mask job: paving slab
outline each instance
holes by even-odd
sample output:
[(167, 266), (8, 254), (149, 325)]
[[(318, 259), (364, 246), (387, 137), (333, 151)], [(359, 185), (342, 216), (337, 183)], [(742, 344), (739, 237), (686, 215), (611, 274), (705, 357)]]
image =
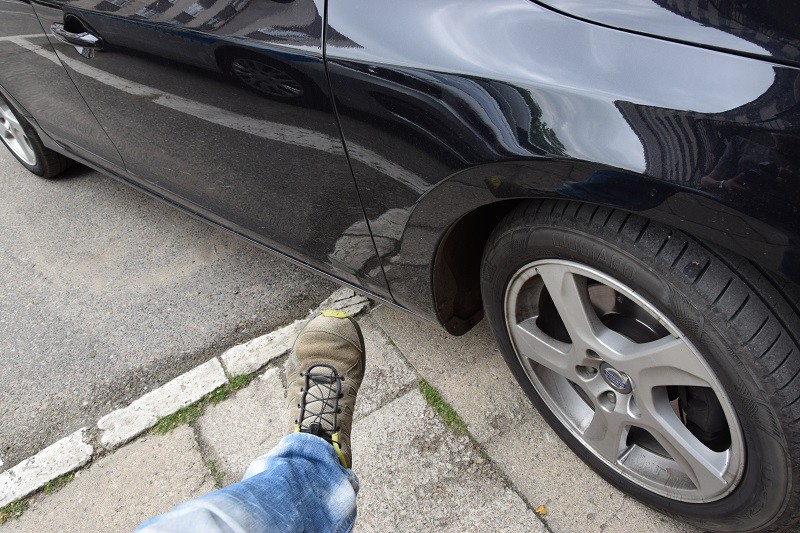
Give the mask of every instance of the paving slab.
[(527, 500), (534, 506), (545, 505), (547, 509), (546, 521), (553, 531), (560, 532), (579, 531), (583, 532), (606, 531), (617, 533), (637, 533), (645, 530), (656, 531), (660, 533), (697, 532), (695, 528), (671, 519), (647, 507), (613, 487), (583, 463), (554, 433), (538, 414), (520, 426), (511, 431), (495, 437), (485, 446), (489, 454)]
[(207, 408), (205, 413), (195, 424), (206, 459), (217, 462), (217, 468), (223, 474), (222, 483), (226, 485), (239, 481), (251, 461), (257, 457), (266, 453), (279, 442), (286, 432), (286, 411), (285, 388), (283, 383), (282, 368), (272, 368), (256, 379), (247, 387), (235, 393), (232, 397), (225, 401)]
[(418, 391), (413, 390), (368, 416), (355, 422), (353, 432), (354, 470), (360, 482), (356, 531), (402, 531), (516, 531), (537, 532), (544, 531), (543, 524), (506, 482), (496, 467), (484, 459), (465, 437), (457, 437), (446, 428)]
[(355, 420), (362, 418), (395, 398), (402, 392), (416, 385), (419, 379), (416, 373), (406, 362), (398, 349), (369, 314), (359, 320), (365, 342), (366, 360), (366, 367), (365, 376), (359, 392), (355, 410)]
[(182, 426), (163, 436), (148, 435), (101, 459), (86, 470), (76, 474), (75, 479), (59, 492), (42, 498), (20, 517), (6, 523), (4, 529), (10, 532), (74, 531), (86, 532), (132, 531), (138, 524), (151, 517), (166, 512), (183, 501), (194, 498), (213, 489), (213, 485), (190, 426)]
[(491, 458), (533, 506), (544, 505), (548, 508), (547, 523), (557, 532), (608, 530), (618, 532), (641, 530), (643, 524), (653, 525), (659, 531), (695, 531), (689, 527), (671, 520), (628, 497), (604, 481), (587, 466), (556, 436), (532, 405), (506, 367), (484, 320), (463, 337), (452, 337), (438, 327), (384, 305), (373, 310), (370, 315), (390, 337), (423, 378), (433, 385), (462, 417), (477, 440), (486, 447)]
[(479, 441), (485, 441), (501, 432), (516, 426), (530, 414), (533, 408), (509, 371), (484, 321), (462, 337), (453, 337), (442, 328), (382, 304), (369, 314), (385, 332), (423, 378), (440, 391), (443, 396), (467, 423), (470, 431)]

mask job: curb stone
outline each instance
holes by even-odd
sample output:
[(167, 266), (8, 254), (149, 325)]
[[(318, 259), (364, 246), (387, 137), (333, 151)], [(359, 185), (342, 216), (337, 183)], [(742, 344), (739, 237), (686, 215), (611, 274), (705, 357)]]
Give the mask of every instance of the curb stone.
[(82, 467), (91, 460), (94, 449), (87, 441), (86, 428), (83, 428), (60, 440), (31, 457), (23, 461), (0, 475), (0, 507), (3, 507), (36, 491), (47, 483), (60, 476)]
[(229, 349), (220, 356), (223, 365), (229, 376), (234, 377), (240, 375), (256, 372), (273, 360), (282, 356), (290, 350), (295, 337), (305, 323), (303, 320), (298, 320), (288, 326), (254, 339), (244, 344), (238, 345)]
[(104, 416), (97, 422), (97, 426), (102, 432), (100, 442), (107, 449), (113, 449), (125, 443), (156, 424), (159, 419), (193, 403), (228, 382), (226, 375), (219, 360), (213, 359), (181, 375), (162, 386), (144, 395), (126, 407), (114, 411)]

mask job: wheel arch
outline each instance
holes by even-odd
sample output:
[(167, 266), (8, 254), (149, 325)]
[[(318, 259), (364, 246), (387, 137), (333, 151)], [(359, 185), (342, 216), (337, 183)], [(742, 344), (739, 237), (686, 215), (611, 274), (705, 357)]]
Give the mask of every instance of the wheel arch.
[(16, 99), (12, 95), (6, 88), (0, 85), (0, 95), (8, 101), (14, 109), (16, 109), (28, 122), (38, 134), (43, 144), (47, 147), (66, 156), (67, 155), (63, 147), (50, 136), (39, 124), (34, 116)]
[[(420, 220), (430, 220), (430, 211), (436, 209), (448, 222), (431, 251), (430, 286), (435, 318), (450, 334), (463, 335), (483, 318), (483, 306), (479, 283), (481, 256), (493, 230), (505, 215), (522, 203), (546, 198), (573, 200), (637, 214), (685, 232), (702, 241), (748, 259), (764, 270), (800, 285), (800, 268), (798, 264), (798, 236), (776, 222), (765, 222), (715, 196), (696, 188), (654, 179), (638, 174), (592, 164), (552, 161), (491, 164), (470, 169), (452, 177), (424, 196), (411, 214), (404, 234)], [(627, 198), (608, 192), (616, 180), (630, 183), (634, 192)], [(607, 177), (584, 186), (598, 176)], [(402, 292), (393, 287), (393, 293), (402, 297)], [(441, 207), (446, 198), (448, 206), (443, 212)]]

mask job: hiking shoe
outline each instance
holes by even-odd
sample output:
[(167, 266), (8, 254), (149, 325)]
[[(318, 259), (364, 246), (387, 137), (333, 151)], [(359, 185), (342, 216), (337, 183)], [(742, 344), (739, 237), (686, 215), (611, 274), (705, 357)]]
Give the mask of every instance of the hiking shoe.
[(365, 365), (365, 351), (363, 337), (358, 323), (344, 312), (328, 310), (322, 312), (307, 323), (296, 339), (286, 366), (286, 372), (288, 389), (289, 432), (300, 432), (314, 434), (332, 443), (341, 463), (345, 468), (351, 468), (350, 432), (357, 393), (363, 378)]

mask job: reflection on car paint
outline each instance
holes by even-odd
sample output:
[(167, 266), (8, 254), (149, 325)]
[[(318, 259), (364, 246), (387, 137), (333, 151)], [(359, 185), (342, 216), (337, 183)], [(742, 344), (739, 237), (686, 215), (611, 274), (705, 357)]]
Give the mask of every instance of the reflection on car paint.
[[(178, 0), (70, 1), (34, 4), (45, 26), (67, 12), (75, 14), (103, 36), (109, 48), (89, 63), (64, 45), (54, 46), (125, 159), (125, 172), (132, 178), (253, 239), (433, 318), (431, 266), (444, 233), (470, 210), (492, 203), (526, 197), (556, 196), (615, 206), (670, 223), (686, 224), (698, 235), (791, 276), (800, 277), (797, 256), (798, 199), (791, 170), (775, 163), (781, 182), (763, 157), (752, 173), (746, 194), (713, 190), (701, 185), (739, 138), (762, 144), (775, 132), (795, 143), (798, 136), (797, 69), (580, 23), (527, 0), (420, 2), (329, 2), (328, 27), (324, 27), (322, 1)], [(686, 21), (686, 29), (706, 25), (731, 38), (712, 44), (751, 53), (763, 48), (786, 64), (797, 58), (797, 43), (778, 22), (754, 24), (754, 14), (738, 3), (691, 8), (688, 2), (634, 2)], [(333, 197), (340, 215), (334, 223), (318, 221), (314, 214)], [(134, 125), (113, 111), (122, 97), (139, 119)], [(302, 161), (314, 176), (300, 176), (290, 161)], [(294, 210), (290, 225), (279, 215)], [(324, 34), (328, 63), (322, 63)], [(335, 117), (327, 74), (335, 97)]]
[[(353, 168), (371, 224), (396, 208), (408, 212), (408, 226), (394, 226), (382, 237), (397, 244), (381, 255), (394, 298), (414, 310), (426, 304), (433, 289), (429, 270), (443, 231), (472, 209), (498, 200), (553, 195), (618, 206), (675, 224), (674, 216), (686, 221), (700, 236), (730, 246), (743, 255), (757, 255), (788, 276), (800, 277), (800, 266), (793, 254), (786, 228), (795, 234), (800, 224), (796, 194), (780, 199), (753, 190), (748, 204), (708, 193), (699, 187), (701, 178), (717, 163), (732, 135), (761, 130), (797, 137), (798, 108), (793, 88), (799, 73), (796, 69), (628, 34), (609, 29), (582, 26), (577, 34), (572, 20), (521, 0), (488, 3), (452, 0), (432, 7), (423, 2), (400, 6), (386, 2), (368, 11), (353, 4), (332, 3), (328, 24), (357, 45), (328, 45), (329, 70), (345, 140), (371, 147), (390, 146), (393, 160), (423, 177), (428, 185), (419, 194), (391, 186), (390, 176), (354, 164)], [(495, 176), (501, 187), (488, 186), (486, 176)], [(414, 28), (414, 40), (406, 42), (406, 28)], [(502, 26), (505, 38), (493, 38)], [(628, 191), (608, 191), (616, 185)]]
[(616, 28), (624, 28), (644, 33), (736, 51), (797, 63), (800, 58), (800, 48), (797, 43), (797, 37), (800, 33), (800, 5), (793, 1), (779, 0), (768, 2), (755, 2), (744, 0), (728, 0), (724, 2), (699, 2), (695, 0), (626, 0), (622, 9), (619, 2), (606, 0), (594, 1), (570, 0), (541, 0), (542, 3), (577, 17), (609, 25)]
[[(315, 1), (235, 3), (238, 13), (249, 12), (244, 19), (230, 12), (230, 2), (125, 2), (114, 6), (94, 0), (62, 2), (60, 10), (41, 3), (34, 6), (45, 27), (68, 13), (78, 17), (104, 40), (104, 50), (90, 61), (77, 57), (71, 47), (54, 42), (57, 53), (123, 156), (126, 174), (136, 182), (242, 234), (313, 267), (338, 274), (340, 278), (378, 292), (388, 292), (371, 237), (365, 234), (362, 249), (373, 249), (366, 267), (362, 258), (332, 254), (346, 226), (365, 220), (333, 114), (322, 58), (322, 18)], [(381, 164), (377, 153), (356, 151), (369, 164)], [(323, 205), (337, 212), (337, 218), (319, 216)], [(146, 21), (139, 15), (144, 8), (153, 12)]]

